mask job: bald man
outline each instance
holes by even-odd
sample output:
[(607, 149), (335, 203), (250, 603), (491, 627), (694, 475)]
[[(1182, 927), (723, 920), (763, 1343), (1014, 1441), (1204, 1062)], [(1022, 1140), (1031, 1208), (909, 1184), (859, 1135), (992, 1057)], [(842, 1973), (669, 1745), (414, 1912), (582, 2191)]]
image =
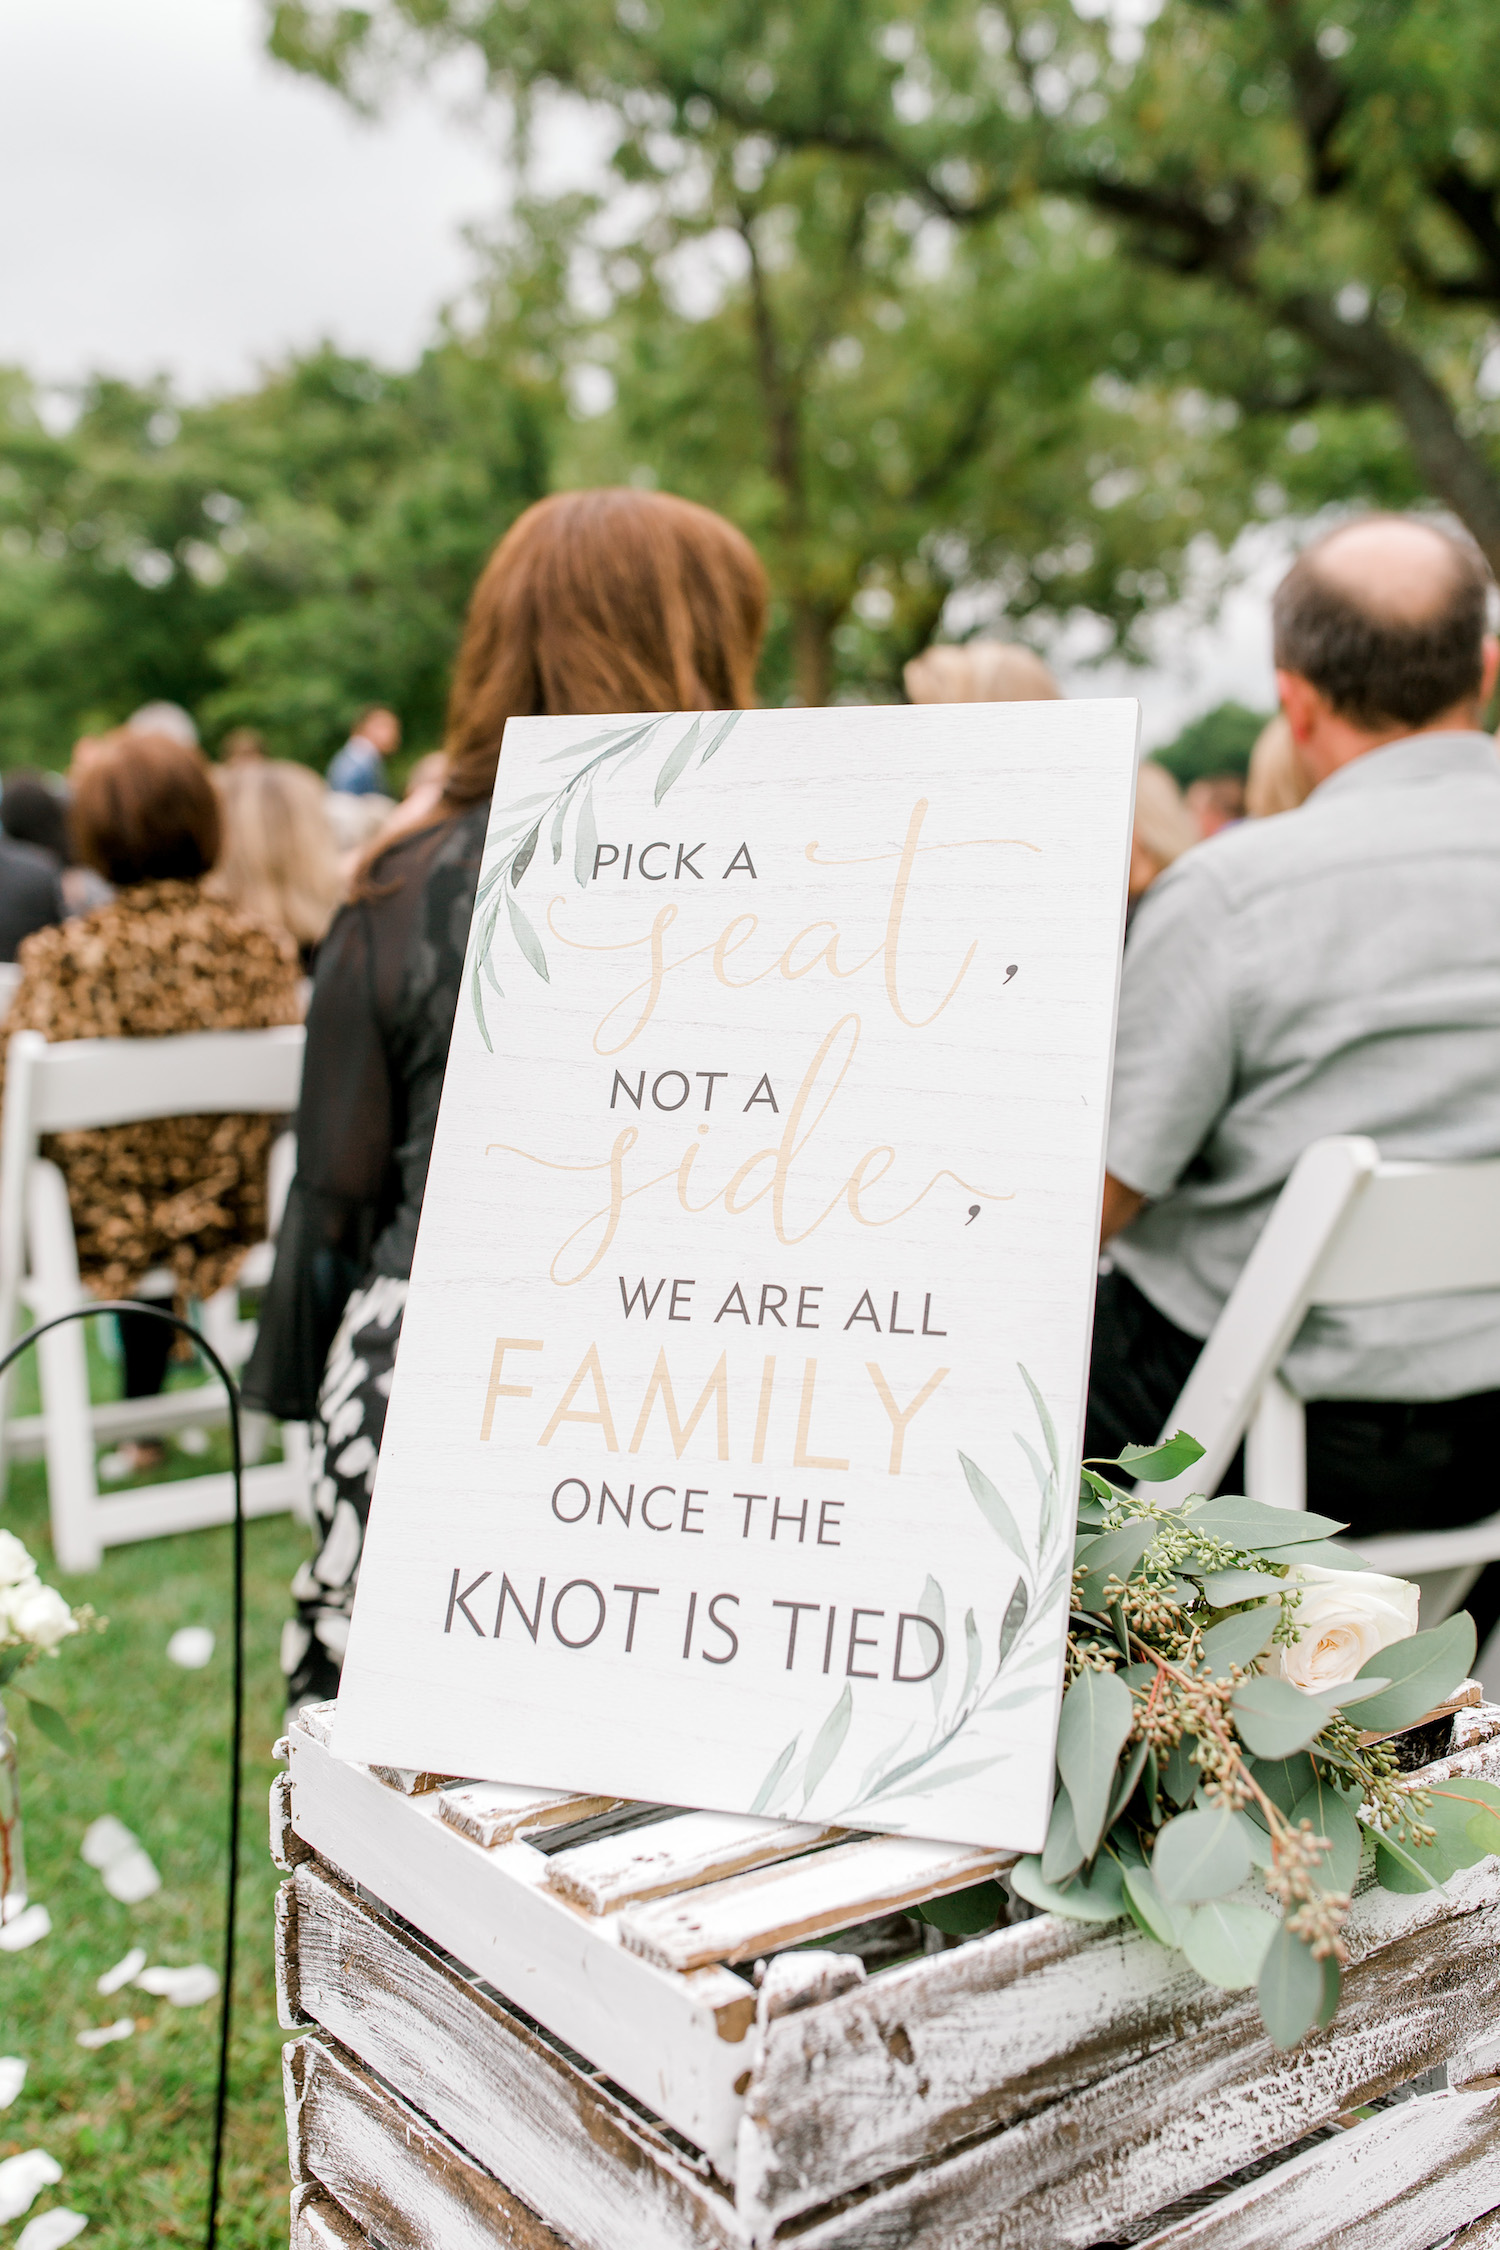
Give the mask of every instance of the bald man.
[[(1111, 1265), (1099, 1284), (1085, 1452), (1106, 1457), (1159, 1432), (1300, 1153), (1326, 1134), (1369, 1134), (1387, 1159), (1445, 1161), (1500, 1156), (1500, 758), (1478, 721), (1494, 685), (1500, 650), (1486, 632), (1492, 579), (1473, 545), (1419, 520), (1382, 516), (1354, 522), (1308, 548), (1274, 597), (1274, 640), (1280, 702), (1311, 794), (1297, 810), (1228, 830), (1176, 860), (1141, 901), (1126, 947), (1102, 1226)], [(1292, 1343), (1282, 1374), (1308, 1405), (1308, 1504), (1367, 1532), (1458, 1523), (1494, 1512), (1500, 1436), (1500, 1295), (1476, 1294), (1314, 1313)], [(1223, 1489), (1242, 1488), (1238, 1461)]]

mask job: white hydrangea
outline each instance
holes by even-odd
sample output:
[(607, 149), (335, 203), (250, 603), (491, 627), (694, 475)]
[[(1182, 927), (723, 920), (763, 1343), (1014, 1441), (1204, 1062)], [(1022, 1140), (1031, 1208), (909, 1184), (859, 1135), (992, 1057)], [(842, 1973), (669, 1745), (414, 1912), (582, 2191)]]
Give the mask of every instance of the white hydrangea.
[(0, 1529), (0, 1589), (13, 1587), (37, 1576), (36, 1564), (21, 1540), (8, 1530)]
[(7, 1590), (0, 1598), (8, 1615), (8, 1622), (13, 1636), (45, 1653), (55, 1649), (65, 1638), (80, 1630), (69, 1605), (55, 1589), (42, 1583), (38, 1578)]

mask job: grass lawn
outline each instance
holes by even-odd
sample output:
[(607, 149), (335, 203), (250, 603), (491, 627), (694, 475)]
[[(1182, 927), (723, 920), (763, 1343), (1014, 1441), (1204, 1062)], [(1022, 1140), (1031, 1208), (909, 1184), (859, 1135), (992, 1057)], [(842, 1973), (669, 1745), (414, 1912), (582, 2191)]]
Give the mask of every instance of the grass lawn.
[[(52, 1934), (24, 1952), (0, 1955), (0, 2051), (28, 2061), (25, 2090), (0, 2116), (0, 2158), (39, 2146), (63, 2166), (63, 2181), (39, 2195), (28, 2216), (64, 2204), (89, 2216), (84, 2244), (112, 2250), (202, 2241), (217, 2040), (218, 2002), (183, 2010), (131, 1988), (101, 1998), (94, 1979), (138, 1944), (153, 1964), (221, 1963), (230, 1697), (230, 1531), (209, 1531), (111, 1549), (98, 1573), (60, 1580), (52, 1566), (42, 1468), (33, 1462), (12, 1467), (0, 1524), (16, 1532), (72, 1602), (91, 1601), (109, 1628), (24, 1671), (7, 1698), (19, 1744), (29, 1895), (51, 1911)], [(229, 2250), (267, 2250), (286, 2245), (288, 2184), (272, 1969), (272, 1896), (278, 1879), (266, 1852), (266, 1803), (282, 1709), (276, 1651), (289, 1577), (307, 1547), (307, 1534), (288, 1516), (247, 1527), (247, 1707), (234, 2065), (220, 2240)], [(163, 1875), (162, 1890), (137, 1907), (116, 1903), (78, 1853), (85, 1827), (110, 1812), (138, 1834)], [(64, 1756), (38, 1733), (17, 1690), (26, 1685), (64, 1712), (80, 1741), (76, 1756)], [(211, 1625), (218, 1643), (206, 1670), (185, 1672), (165, 1657), (169, 1635), (182, 1624)], [(78, 2030), (133, 2015), (135, 2036), (92, 2052), (76, 2045)], [(171, 1446), (169, 1475), (227, 1466), (227, 1442), (218, 1432), (209, 1455), (191, 1460)], [(25, 2221), (0, 2229), (7, 2250)]]

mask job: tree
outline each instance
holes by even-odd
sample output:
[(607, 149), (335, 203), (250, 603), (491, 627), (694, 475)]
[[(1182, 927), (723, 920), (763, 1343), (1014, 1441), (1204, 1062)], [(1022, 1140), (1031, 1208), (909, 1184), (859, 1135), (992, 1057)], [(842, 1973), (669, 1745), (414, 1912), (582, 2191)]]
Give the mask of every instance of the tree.
[(540, 230), (510, 263), (476, 335), (445, 334), (409, 373), (394, 374), (324, 348), (286, 366), (250, 393), (202, 406), (175, 407), (164, 388), (98, 381), (85, 388), (77, 421), (60, 436), (43, 426), (31, 386), (17, 374), (0, 384), (0, 760), (61, 765), (78, 734), (118, 722), (142, 701), (165, 695), (188, 706), (211, 737), (238, 722), (264, 728), (274, 748), (322, 764), (362, 704), (385, 699), (402, 713), (415, 748), (440, 740), (448, 671), (471, 586), (489, 549), (521, 509), (550, 489), (565, 415), (555, 308), (561, 297)]
[(630, 153), (665, 135), (696, 147), (717, 133), (785, 155), (819, 150), (965, 233), (1052, 197), (1106, 221), (1142, 292), (1145, 321), (1130, 320), (1103, 362), (1133, 387), (1160, 375), (1233, 402), (1248, 416), (1247, 462), (1259, 451), (1293, 504), (1358, 494), (1397, 502), (1426, 495), (1450, 506), (1500, 565), (1500, 346), (1500, 11), (1475, 0), (1169, 0), (1145, 34), (1106, 26), (1093, 0), (883, 0), (717, 0), (513, 0), (373, 0), (358, 10), (315, 0), (270, 0), (273, 45), (287, 60), (353, 89), (399, 41), (477, 46), (496, 84), (522, 104), (539, 84), (559, 84), (613, 109)]
[[(1188, 542), (1207, 529), (1228, 543), (1250, 501), (1242, 452), (1224, 443), (1232, 411), (1182, 415), (1158, 387), (1094, 383), (1110, 337), (1142, 302), (1141, 284), (1119, 269), (1097, 220), (1056, 200), (1003, 211), (961, 231), (936, 218), (884, 161), (749, 133), (689, 92), (667, 105), (657, 89), (592, 73), (576, 82), (613, 101), (620, 126), (612, 190), (577, 227), (590, 315), (572, 331), (578, 393), (610, 400), (567, 451), (568, 481), (633, 474), (721, 507), (757, 540), (778, 598), (764, 687), (772, 699), (899, 693), (900, 665), (967, 601), (972, 623), (1003, 607), (1012, 621), (1092, 611), (1127, 645), (1138, 617), (1176, 591)], [(517, 102), (571, 50), (523, 7), (511, 19), (495, 75)], [(338, 81), (359, 95), (363, 66), (344, 25), (321, 57)], [(281, 12), (280, 48), (306, 65), (315, 23)], [(422, 22), (441, 36), (447, 17), (423, 3)], [(497, 27), (466, 15), (481, 40)]]

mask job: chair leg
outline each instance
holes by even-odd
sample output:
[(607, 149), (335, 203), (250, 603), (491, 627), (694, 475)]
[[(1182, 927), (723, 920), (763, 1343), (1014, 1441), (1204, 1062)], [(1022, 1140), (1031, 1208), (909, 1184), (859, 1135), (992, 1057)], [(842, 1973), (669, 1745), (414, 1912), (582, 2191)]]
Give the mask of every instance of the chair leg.
[(1246, 1483), (1248, 1495), (1269, 1505), (1305, 1510), (1306, 1503), (1305, 1407), (1274, 1374), (1263, 1390), (1246, 1433)]
[[(45, 1335), (36, 1346), (53, 1542), (59, 1568), (66, 1573), (97, 1569), (103, 1557), (97, 1517), (99, 1505), (84, 1323), (72, 1322)], [(31, 1166), (26, 1199), (32, 1275), (31, 1307), (39, 1321), (86, 1301), (79, 1280), (75, 1242), (63, 1177), (54, 1164), (40, 1159)]]
[(89, 1394), (86, 1344), (82, 1323), (71, 1323), (44, 1336), (37, 1346), (53, 1544), (59, 1569), (67, 1573), (97, 1569), (102, 1559), (102, 1543), (94, 1520), (99, 1506)]

